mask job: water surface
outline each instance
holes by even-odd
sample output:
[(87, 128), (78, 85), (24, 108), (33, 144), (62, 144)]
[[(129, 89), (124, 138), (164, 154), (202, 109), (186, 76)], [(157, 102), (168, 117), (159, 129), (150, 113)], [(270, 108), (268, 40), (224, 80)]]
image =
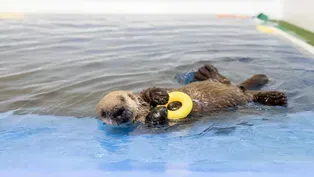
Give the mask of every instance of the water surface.
[[(258, 32), (251, 20), (217, 19), (210, 16), (104, 16), (88, 16), (33, 15), (21, 20), (0, 22), (0, 172), (5, 176), (15, 176), (48, 174), (55, 175), (64, 174), (122, 176), (129, 172), (135, 175), (194, 176), (203, 176), (205, 172), (217, 175), (282, 175), (291, 176), (313, 171), (314, 155), (313, 119), (314, 115), (314, 61), (311, 55), (302, 53), (289, 43), (273, 35)], [(168, 132), (156, 133), (148, 132), (141, 127), (132, 127), (128, 129), (113, 129), (102, 124), (95, 119), (95, 106), (101, 97), (110, 91), (120, 89), (138, 91), (149, 86), (174, 87), (181, 86), (175, 79), (176, 74), (192, 70), (208, 63), (213, 64), (234, 83), (239, 83), (254, 74), (264, 73), (272, 80), (263, 90), (284, 90), (288, 96), (288, 108), (256, 106), (232, 112), (208, 116), (195, 123), (186, 125)]]

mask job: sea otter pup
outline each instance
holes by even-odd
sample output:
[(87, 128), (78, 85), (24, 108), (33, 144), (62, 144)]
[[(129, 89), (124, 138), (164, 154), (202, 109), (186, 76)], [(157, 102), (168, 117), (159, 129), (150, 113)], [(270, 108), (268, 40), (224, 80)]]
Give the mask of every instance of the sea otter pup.
[(271, 106), (287, 106), (287, 99), (285, 93), (278, 91), (263, 91), (253, 90), (261, 87), (268, 82), (267, 76), (261, 74), (251, 77), (239, 85), (233, 85), (226, 77), (222, 76), (214, 66), (207, 64), (200, 68), (194, 74), (193, 82), (180, 88), (148, 88), (139, 93), (134, 93), (130, 91), (113, 91), (104, 96), (99, 102), (96, 107), (96, 111), (102, 121), (107, 124), (112, 125), (121, 125), (138, 122), (144, 123), (150, 126), (158, 126), (168, 124), (167, 113), (167, 109), (176, 110), (182, 105), (177, 102), (170, 104), (168, 108), (162, 107), (156, 107), (156, 105), (163, 105), (167, 103), (169, 98), (168, 93), (174, 91), (180, 91), (189, 95), (193, 101), (193, 109), (191, 113), (210, 113), (218, 111), (226, 110), (226, 108), (235, 108), (239, 106), (245, 106), (250, 102), (254, 102)]

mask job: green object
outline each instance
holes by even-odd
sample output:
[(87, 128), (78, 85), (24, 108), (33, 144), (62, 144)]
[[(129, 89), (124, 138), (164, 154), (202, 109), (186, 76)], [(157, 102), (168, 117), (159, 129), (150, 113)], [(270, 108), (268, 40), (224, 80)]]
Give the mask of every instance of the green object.
[(305, 40), (305, 41), (313, 46), (314, 46), (314, 33), (305, 29), (301, 28), (297, 26), (284, 21), (276, 21), (278, 24), (277, 28), (278, 28), (286, 32), (292, 32), (294, 33), (301, 38)]
[(262, 13), (258, 15), (257, 18), (264, 21), (268, 21), (269, 20), (268, 16)]

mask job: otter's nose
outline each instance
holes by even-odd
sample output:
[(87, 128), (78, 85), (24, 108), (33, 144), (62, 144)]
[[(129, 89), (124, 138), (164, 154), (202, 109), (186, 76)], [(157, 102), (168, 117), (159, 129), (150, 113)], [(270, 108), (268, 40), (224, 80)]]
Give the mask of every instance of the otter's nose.
[(123, 108), (115, 108), (112, 113), (112, 119), (116, 121), (119, 125), (120, 124), (129, 122), (132, 118), (133, 114), (130, 110)]

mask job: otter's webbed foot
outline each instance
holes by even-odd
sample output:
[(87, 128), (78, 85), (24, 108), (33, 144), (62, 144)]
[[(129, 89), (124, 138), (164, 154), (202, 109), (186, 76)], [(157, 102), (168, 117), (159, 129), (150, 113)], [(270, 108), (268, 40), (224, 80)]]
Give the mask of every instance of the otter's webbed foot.
[(167, 108), (163, 106), (159, 107), (156, 107), (152, 109), (146, 117), (145, 120), (146, 125), (149, 127), (159, 127), (163, 126), (168, 125), (168, 121), (167, 116), (168, 116), (167, 112)]
[(194, 77), (194, 81), (199, 81), (210, 80), (217, 81), (224, 84), (230, 84), (230, 82), (226, 77), (222, 75), (218, 72), (217, 68), (210, 64), (207, 64), (199, 68), (197, 72), (195, 72)]
[(157, 88), (153, 87), (155, 88), (149, 88), (145, 90), (141, 93), (142, 98), (148, 103), (152, 106), (155, 107), (158, 105), (164, 105), (168, 103), (169, 97), (169, 96), (166, 90), (161, 88)]
[(282, 92), (276, 91), (262, 91), (260, 92), (256, 92), (254, 95), (254, 101), (265, 105), (272, 106), (287, 106), (287, 99), (286, 95)]
[(261, 88), (262, 87), (267, 84), (269, 80), (267, 76), (263, 74), (258, 74), (256, 75), (255, 75), (248, 79), (242, 83), (241, 82), (240, 87), (242, 87), (248, 90), (252, 90)]

